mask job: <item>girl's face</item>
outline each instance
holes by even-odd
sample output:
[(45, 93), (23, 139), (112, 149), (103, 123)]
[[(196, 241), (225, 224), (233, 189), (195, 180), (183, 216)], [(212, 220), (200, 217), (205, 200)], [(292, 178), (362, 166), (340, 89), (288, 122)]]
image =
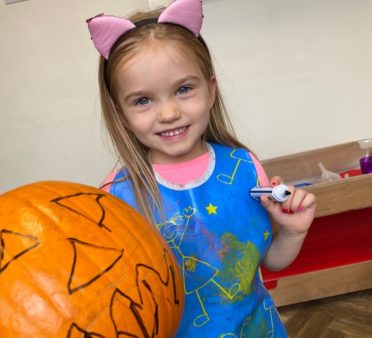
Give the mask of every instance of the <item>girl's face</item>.
[(150, 148), (152, 161), (156, 163), (173, 163), (190, 160), (204, 153), (206, 149), (202, 141), (202, 136), (206, 129), (209, 121), (210, 111), (215, 99), (216, 81), (214, 77), (206, 80), (203, 75), (194, 56), (180, 48), (176, 43), (169, 43), (153, 42), (138, 51), (128, 60), (119, 64), (117, 75), (118, 95), (121, 108), (128, 124), (126, 127), (132, 131), (140, 142)]

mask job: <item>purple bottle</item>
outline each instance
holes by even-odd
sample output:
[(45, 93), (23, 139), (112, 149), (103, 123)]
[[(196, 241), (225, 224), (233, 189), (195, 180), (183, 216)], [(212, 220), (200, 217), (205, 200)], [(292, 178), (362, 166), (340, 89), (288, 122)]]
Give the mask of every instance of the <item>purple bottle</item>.
[(359, 143), (360, 147), (366, 151), (366, 155), (359, 160), (360, 164), (360, 168), (363, 175), (364, 174), (372, 173), (372, 139), (363, 139), (365, 140), (360, 140)]

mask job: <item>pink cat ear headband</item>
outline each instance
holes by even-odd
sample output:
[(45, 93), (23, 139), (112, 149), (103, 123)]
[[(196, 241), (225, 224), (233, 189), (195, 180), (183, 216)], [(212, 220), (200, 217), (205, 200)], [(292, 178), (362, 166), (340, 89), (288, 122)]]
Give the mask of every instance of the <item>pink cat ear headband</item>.
[[(137, 27), (137, 25), (129, 20), (121, 17), (111, 16), (101, 14), (87, 20), (88, 27), (94, 44), (99, 53), (107, 60), (109, 56), (111, 49), (117, 40), (125, 33)], [(191, 31), (197, 38), (201, 29), (203, 17), (202, 0), (175, 0), (162, 12), (157, 21), (157, 23), (169, 23), (181, 26)], [(143, 25), (139, 23), (138, 26)]]

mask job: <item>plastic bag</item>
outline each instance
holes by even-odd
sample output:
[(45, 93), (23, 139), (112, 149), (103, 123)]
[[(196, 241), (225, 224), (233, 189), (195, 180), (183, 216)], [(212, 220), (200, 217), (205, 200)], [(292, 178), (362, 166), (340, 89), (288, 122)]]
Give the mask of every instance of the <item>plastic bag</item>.
[(338, 174), (333, 172), (326, 169), (322, 163), (323, 162), (319, 162), (318, 165), (321, 171), (320, 183), (321, 182), (326, 182), (340, 180), (342, 177)]

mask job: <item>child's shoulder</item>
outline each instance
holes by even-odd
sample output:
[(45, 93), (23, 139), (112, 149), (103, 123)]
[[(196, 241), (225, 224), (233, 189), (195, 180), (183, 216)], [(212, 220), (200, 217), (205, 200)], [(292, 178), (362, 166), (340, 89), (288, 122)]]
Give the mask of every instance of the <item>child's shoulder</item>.
[(101, 189), (114, 196), (122, 200), (131, 206), (137, 209), (137, 205), (132, 183), (127, 169), (123, 168), (121, 169), (115, 170), (108, 175), (103, 182)]
[(124, 168), (120, 168), (122, 169), (117, 169), (108, 174), (101, 184), (101, 189), (109, 193), (113, 193), (113, 190), (117, 188), (117, 185), (119, 185), (121, 189), (130, 186), (130, 181), (129, 177), (128, 170)]
[(215, 143), (211, 142), (208, 144), (210, 144), (216, 154), (231, 155), (229, 156), (234, 157), (234, 154), (240, 156), (242, 156), (248, 159), (252, 157), (252, 154), (247, 148), (235, 146), (230, 146), (218, 143)]
[(240, 147), (233, 147), (221, 144), (214, 143), (210, 143), (216, 155), (216, 156), (225, 158), (230, 157), (237, 160), (244, 160), (248, 161), (252, 163), (258, 179), (260, 185), (265, 186), (269, 186), (269, 180), (262, 165), (258, 159), (255, 154), (246, 148)]

